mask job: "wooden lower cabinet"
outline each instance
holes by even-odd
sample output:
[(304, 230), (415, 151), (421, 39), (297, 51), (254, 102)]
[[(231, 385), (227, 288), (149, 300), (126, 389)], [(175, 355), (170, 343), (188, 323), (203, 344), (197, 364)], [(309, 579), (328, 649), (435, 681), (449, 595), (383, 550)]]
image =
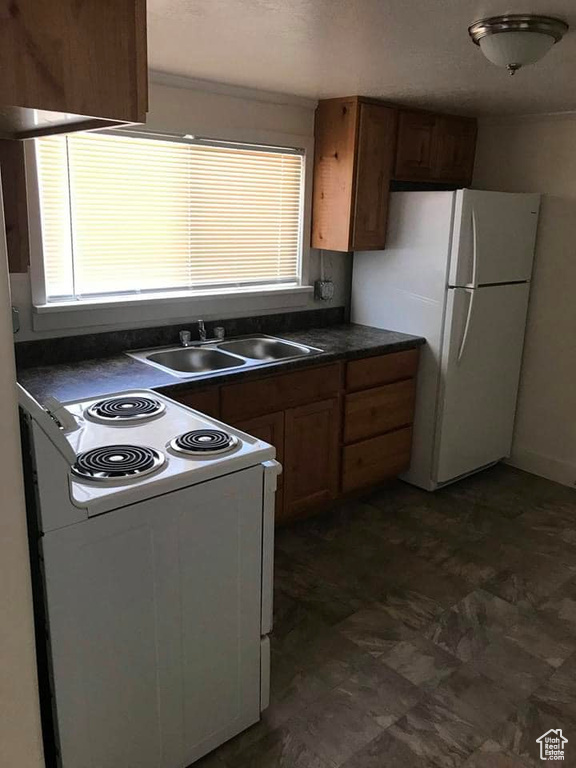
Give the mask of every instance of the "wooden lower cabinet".
[(214, 417), (274, 446), (284, 472), (279, 476), (276, 500), (276, 521), (285, 522), (302, 517), (324, 507), (341, 495), (361, 491), (398, 475), (409, 467), (416, 378), (419, 350), (411, 349), (342, 363), (338, 362), (312, 368), (238, 382), (168, 393), (174, 399), (201, 412)]
[(289, 519), (299, 517), (311, 509), (322, 505), (336, 498), (339, 488), (339, 468), (340, 402), (339, 398), (330, 399), (287, 410), (285, 414), (285, 453), (284, 504), (283, 519)]
[(276, 412), (236, 423), (234, 426), (243, 431), (274, 446), (276, 450), (276, 457), (283, 467), (283, 472), (278, 478), (275, 509), (276, 509), (276, 522), (283, 520), (284, 507), (283, 503), (284, 497), (284, 445), (285, 441), (284, 436), (284, 428), (285, 416), (284, 412)]
[(346, 391), (351, 392), (368, 389), (415, 377), (418, 370), (419, 348), (356, 360), (348, 363), (346, 373)]
[(344, 413), (344, 443), (350, 443), (379, 435), (411, 424), (413, 420), (415, 393), (415, 378), (406, 380), (346, 395)]
[(342, 481), (342, 492), (347, 493), (372, 486), (389, 478), (395, 477), (407, 469), (410, 463), (410, 458), (412, 435), (412, 428), (408, 427), (344, 447), (343, 452)]
[(220, 418), (220, 404), (219, 389), (215, 387), (199, 390), (191, 390), (190, 392), (176, 393), (171, 395), (172, 399), (202, 413), (215, 418)]

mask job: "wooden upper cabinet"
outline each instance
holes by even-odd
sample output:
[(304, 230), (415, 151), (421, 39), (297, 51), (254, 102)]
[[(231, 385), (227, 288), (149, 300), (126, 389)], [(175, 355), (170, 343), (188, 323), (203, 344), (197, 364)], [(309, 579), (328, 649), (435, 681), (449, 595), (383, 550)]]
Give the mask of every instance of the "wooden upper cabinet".
[(402, 111), (399, 116), (397, 151), (396, 149), (395, 178), (401, 180), (426, 180), (432, 177), (434, 169), (437, 116), (426, 113)]
[(350, 250), (352, 235), (352, 218), (355, 172), (356, 139), (359, 107), (357, 99), (333, 99), (319, 102), (316, 113), (313, 203), (312, 246), (318, 248), (345, 251)]
[(435, 162), (434, 175), (440, 180), (449, 182), (454, 181), (469, 184), (473, 174), (477, 128), (476, 119), (471, 119), (446, 116), (438, 116), (436, 158)]
[(398, 138), (394, 178), (402, 181), (451, 183), (466, 186), (471, 183), (474, 160), (476, 139), (476, 119), (412, 111), (401, 111), (399, 117)]
[(396, 134), (396, 110), (375, 104), (361, 104), (357, 154), (357, 172), (352, 246), (354, 250), (365, 250), (382, 248), (386, 238), (387, 219), (389, 196), (389, 187), (393, 169)]
[(312, 241), (312, 247), (340, 251), (383, 248), (385, 240), (389, 187), (393, 164), (396, 129), (396, 109), (355, 97), (320, 101), (316, 114)]
[(311, 243), (314, 248), (342, 251), (380, 250), (385, 248), (390, 183), (393, 180), (426, 184), (432, 182), (462, 186), (470, 185), (472, 176), (476, 137), (476, 120), (415, 110), (402, 110), (369, 98), (357, 96), (320, 101), (316, 113), (313, 206)]
[(19, 138), (46, 133), (145, 120), (148, 102), (146, 23), (146, 0), (58, 0), (54, 2), (41, 2), (37, 0), (11, 0), (0, 4), (0, 135), (6, 138)]

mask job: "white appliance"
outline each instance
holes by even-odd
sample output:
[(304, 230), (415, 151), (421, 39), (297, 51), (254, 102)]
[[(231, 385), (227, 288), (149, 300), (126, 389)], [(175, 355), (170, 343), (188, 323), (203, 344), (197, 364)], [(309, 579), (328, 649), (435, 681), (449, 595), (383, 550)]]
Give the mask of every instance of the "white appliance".
[(494, 463), (510, 455), (540, 199), (537, 194), (514, 194), (463, 189), (453, 192), (394, 192), (391, 197), (386, 251), (354, 254), (351, 318), (353, 322), (424, 336), (428, 343), (422, 348), (417, 391), (411, 467), (403, 479), (429, 491)]
[(272, 594), (274, 497), (279, 466), (271, 446), (151, 391), (132, 391), (84, 402), (50, 403), (46, 410), (21, 389), (21, 406), (27, 415), (37, 487), (40, 555), (42, 561), (59, 766), (72, 768), (183, 768), (258, 720), (269, 700), (269, 638), (272, 625)]

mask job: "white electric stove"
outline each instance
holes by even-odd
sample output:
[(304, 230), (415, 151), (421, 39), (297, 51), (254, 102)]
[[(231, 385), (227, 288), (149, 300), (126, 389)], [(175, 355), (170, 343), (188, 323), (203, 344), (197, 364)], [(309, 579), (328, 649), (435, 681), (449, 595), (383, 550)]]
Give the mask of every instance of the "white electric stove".
[(139, 390), (63, 404), (53, 401), (44, 409), (22, 389), (19, 397), (30, 431), (38, 507), (39, 554), (42, 563), (49, 642), (49, 663), (58, 749), (56, 759), (63, 768), (137, 768), (183, 768), (258, 720), (269, 699), (269, 634), (272, 622), (274, 498), (279, 467), (272, 446), (151, 391)]

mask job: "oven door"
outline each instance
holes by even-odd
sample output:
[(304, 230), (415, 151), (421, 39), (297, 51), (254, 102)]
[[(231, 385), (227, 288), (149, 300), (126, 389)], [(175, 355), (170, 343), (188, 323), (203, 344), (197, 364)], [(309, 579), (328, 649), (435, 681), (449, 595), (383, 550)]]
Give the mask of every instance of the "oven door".
[(134, 766), (152, 768), (188, 765), (260, 718), (262, 547), (264, 467), (260, 465), (101, 515), (43, 536), (43, 545), (54, 689), (62, 763), (66, 768)]

